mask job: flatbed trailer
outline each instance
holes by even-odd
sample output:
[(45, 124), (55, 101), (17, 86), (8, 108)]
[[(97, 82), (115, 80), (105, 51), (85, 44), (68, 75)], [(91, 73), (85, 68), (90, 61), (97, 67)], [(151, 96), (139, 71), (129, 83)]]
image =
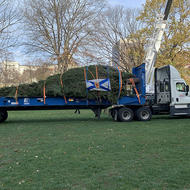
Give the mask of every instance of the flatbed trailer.
[[(8, 111), (33, 110), (65, 110), (72, 109), (77, 111), (75, 112), (80, 112), (81, 109), (89, 109), (94, 112), (96, 117), (100, 119), (101, 111), (103, 109), (109, 108), (110, 114), (114, 120), (119, 121), (130, 121), (134, 119), (142, 121), (148, 121), (152, 118), (152, 114), (167, 114), (173, 116), (190, 116), (190, 98), (189, 87), (181, 77), (178, 71), (174, 67), (170, 65), (155, 69), (155, 92), (152, 96), (146, 95), (145, 67), (145, 63), (139, 66), (134, 68), (132, 72), (136, 79), (138, 79), (135, 85), (130, 84), (132, 88), (133, 94), (132, 96), (128, 96), (118, 97), (117, 104), (112, 104), (107, 100), (103, 99), (99, 100), (93, 100), (74, 98), (54, 97), (46, 97), (44, 100), (44, 97), (20, 97), (16, 100), (15, 98), (9, 97), (0, 97), (0, 123), (6, 120), (8, 116)], [(137, 95), (136, 90), (138, 93)]]
[[(120, 91), (118, 94), (118, 99), (117, 104), (113, 104), (107, 100), (103, 99), (99, 100), (93, 100), (72, 98), (54, 97), (20, 97), (16, 100), (10, 97), (0, 97), (0, 123), (6, 120), (8, 116), (7, 111), (32, 110), (44, 110), (67, 109), (75, 109), (77, 112), (81, 109), (92, 109), (96, 117), (100, 118), (101, 110), (110, 107), (110, 114), (114, 120), (121, 121), (130, 121), (134, 119), (145, 121), (151, 120), (152, 114), (169, 114), (172, 116), (190, 116), (190, 98), (189, 87), (185, 81), (181, 77), (178, 71), (174, 67), (170, 65), (159, 68), (154, 68), (158, 51), (159, 51), (162, 39), (173, 0), (168, 0), (166, 6), (164, 14), (158, 16), (155, 31), (148, 47), (144, 62), (145, 63), (137, 67), (133, 68), (132, 72), (136, 79), (129, 80), (129, 85), (131, 85), (132, 93), (134, 95), (127, 95), (120, 98)], [(119, 82), (120, 89), (121, 91), (121, 85)]]
[[(95, 114), (96, 117), (100, 118), (101, 111), (102, 109), (111, 108), (111, 110), (121, 107), (129, 106), (130, 107), (140, 107), (144, 106), (146, 102), (145, 97), (145, 64), (142, 64), (142, 65), (133, 69), (133, 75), (135, 75), (135, 77), (139, 79), (136, 88), (139, 93), (139, 97), (138, 97), (134, 94), (133, 96), (129, 96), (119, 97), (118, 98), (117, 104), (112, 104), (107, 100), (103, 99), (99, 100), (93, 100), (76, 98), (70, 97), (72, 98), (54, 97), (46, 97), (44, 100), (44, 97), (18, 97), (17, 100), (15, 98), (11, 97), (0, 97), (0, 122), (2, 122), (6, 120), (8, 116), (8, 111), (34, 110), (65, 110), (72, 109), (78, 111), (81, 109), (88, 109), (92, 110)], [(111, 114), (113, 118), (114, 118), (113, 114)]]

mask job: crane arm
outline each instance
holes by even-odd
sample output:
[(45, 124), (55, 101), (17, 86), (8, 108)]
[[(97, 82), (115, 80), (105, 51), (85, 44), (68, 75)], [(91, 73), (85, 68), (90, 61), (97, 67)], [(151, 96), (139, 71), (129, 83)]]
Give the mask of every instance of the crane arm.
[(149, 43), (146, 54), (144, 62), (145, 63), (146, 75), (146, 92), (149, 93), (154, 93), (154, 68), (157, 56), (158, 53), (161, 45), (162, 40), (167, 23), (168, 16), (171, 8), (172, 2), (174, 0), (168, 0), (167, 3), (164, 14), (163, 15), (159, 15), (159, 17), (157, 18), (155, 30), (152, 38)]
[(172, 1), (173, 0), (168, 0), (165, 10), (164, 15), (164, 20), (167, 20), (171, 9)]

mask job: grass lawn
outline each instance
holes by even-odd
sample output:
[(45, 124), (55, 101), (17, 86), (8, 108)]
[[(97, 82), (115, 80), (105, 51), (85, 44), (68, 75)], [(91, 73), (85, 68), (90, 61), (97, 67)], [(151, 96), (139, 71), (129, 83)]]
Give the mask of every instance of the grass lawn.
[(127, 123), (114, 122), (105, 114), (100, 121), (94, 119), (94, 115), (89, 111), (81, 111), (81, 115), (74, 114), (73, 111), (29, 111), (27, 112), (10, 112), (8, 120), (4, 123), (0, 124), (0, 189), (3, 190), (34, 190), (90, 190), (97, 189), (104, 190), (153, 189), (190, 189), (190, 119), (174, 119), (164, 116), (155, 117), (149, 122), (138, 122), (136, 121)]

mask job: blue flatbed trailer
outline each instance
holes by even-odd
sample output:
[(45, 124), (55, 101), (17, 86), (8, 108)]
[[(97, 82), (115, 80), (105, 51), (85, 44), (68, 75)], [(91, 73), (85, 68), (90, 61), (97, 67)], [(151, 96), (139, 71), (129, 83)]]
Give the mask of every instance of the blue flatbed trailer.
[[(124, 96), (120, 98), (119, 97), (116, 105), (112, 105), (108, 100), (100, 100), (102, 101), (74, 98), (67, 98), (66, 100), (62, 97), (46, 97), (44, 102), (44, 97), (20, 97), (16, 100), (12, 97), (0, 97), (0, 122), (2, 122), (6, 120), (8, 116), (7, 111), (31, 110), (63, 110), (72, 109), (76, 110), (85, 109), (90, 109), (94, 111), (95, 115), (99, 118), (101, 113), (101, 110), (106, 108), (111, 107), (111, 114), (114, 120), (114, 117), (115, 119), (117, 114), (118, 115), (117, 111), (118, 112), (120, 108), (133, 109), (137, 109), (144, 106), (146, 102), (145, 95), (146, 94), (145, 87), (145, 64), (142, 64), (141, 66), (133, 68), (133, 74), (137, 79), (138, 77), (139, 81), (136, 85), (136, 89), (138, 90), (139, 94), (139, 98), (136, 96)], [(116, 119), (119, 120), (127, 121), (127, 120), (119, 118)]]

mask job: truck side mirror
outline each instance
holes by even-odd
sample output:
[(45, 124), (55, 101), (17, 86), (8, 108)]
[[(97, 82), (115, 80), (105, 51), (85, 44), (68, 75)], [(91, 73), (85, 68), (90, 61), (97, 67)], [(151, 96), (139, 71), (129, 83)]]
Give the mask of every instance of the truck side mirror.
[(186, 88), (186, 95), (188, 95), (189, 91), (189, 85), (187, 85)]

